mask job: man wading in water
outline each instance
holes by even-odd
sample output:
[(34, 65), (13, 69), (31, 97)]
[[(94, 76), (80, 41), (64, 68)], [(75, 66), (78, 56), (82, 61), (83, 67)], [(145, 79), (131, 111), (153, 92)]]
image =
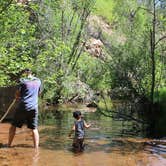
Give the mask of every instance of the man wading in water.
[(41, 83), (40, 79), (33, 76), (31, 71), (30, 69), (26, 69), (21, 72), (23, 78), (20, 79), (18, 91), (17, 89), (16, 94), (16, 98), (19, 102), (19, 103), (14, 116), (14, 119), (10, 128), (9, 131), (8, 147), (10, 147), (14, 138), (16, 130), (16, 126), (17, 127), (21, 128), (24, 123), (26, 123), (28, 128), (30, 128), (32, 131), (32, 135), (34, 144), (34, 148), (36, 148), (37, 149), (39, 145), (39, 135), (37, 127), (38, 127), (38, 96), (40, 92), (40, 89)]

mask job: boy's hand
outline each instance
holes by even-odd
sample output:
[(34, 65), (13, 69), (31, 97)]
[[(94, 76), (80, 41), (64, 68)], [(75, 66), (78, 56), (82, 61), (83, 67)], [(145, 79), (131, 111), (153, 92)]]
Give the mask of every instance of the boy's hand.
[(71, 135), (73, 134), (69, 133), (68, 137), (71, 138)]
[(87, 128), (91, 127), (91, 124), (87, 124), (84, 120), (84, 124), (85, 128)]
[(87, 126), (89, 127), (87, 128), (91, 127), (92, 124), (88, 124)]

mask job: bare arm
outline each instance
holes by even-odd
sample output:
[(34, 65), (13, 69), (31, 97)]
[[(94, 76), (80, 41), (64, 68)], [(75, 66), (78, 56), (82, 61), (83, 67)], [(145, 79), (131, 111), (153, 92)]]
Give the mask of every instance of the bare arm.
[(71, 137), (71, 135), (75, 130), (75, 126), (74, 124), (68, 136)]
[(87, 124), (84, 120), (84, 127), (87, 128), (91, 127), (91, 124)]

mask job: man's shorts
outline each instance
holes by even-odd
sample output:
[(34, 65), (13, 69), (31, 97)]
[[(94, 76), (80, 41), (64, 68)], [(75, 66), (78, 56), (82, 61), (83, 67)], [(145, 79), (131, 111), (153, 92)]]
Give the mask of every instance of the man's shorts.
[(21, 128), (24, 125), (22, 124), (27, 124), (27, 127), (31, 129), (36, 129), (38, 125), (38, 111), (36, 110), (32, 110), (28, 111), (19, 109), (17, 110), (16, 111), (14, 117), (14, 119), (12, 123), (13, 126)]

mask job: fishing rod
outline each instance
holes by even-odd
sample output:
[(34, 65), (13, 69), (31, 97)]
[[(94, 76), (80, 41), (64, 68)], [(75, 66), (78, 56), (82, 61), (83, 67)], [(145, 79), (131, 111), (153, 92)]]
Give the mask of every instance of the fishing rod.
[(0, 120), (0, 124), (1, 123), (10, 111), (14, 104), (15, 104), (16, 100), (17, 99), (14, 99), (8, 108), (6, 112), (2, 117)]

